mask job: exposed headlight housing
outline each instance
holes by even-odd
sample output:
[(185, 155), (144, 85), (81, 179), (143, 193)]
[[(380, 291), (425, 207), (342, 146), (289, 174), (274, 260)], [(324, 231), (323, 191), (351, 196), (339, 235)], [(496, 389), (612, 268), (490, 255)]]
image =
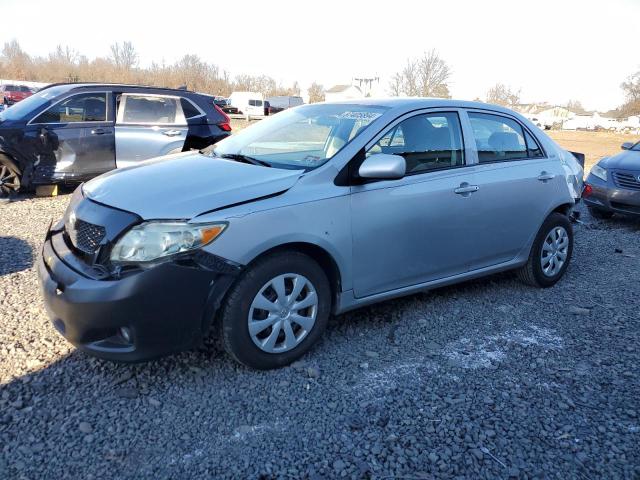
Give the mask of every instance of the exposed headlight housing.
[(597, 164), (591, 168), (590, 173), (595, 176), (606, 182), (607, 180), (607, 172), (605, 168), (601, 167)]
[(181, 222), (165, 222), (154, 221), (143, 223), (132, 228), (119, 240), (111, 251), (110, 260), (114, 263), (124, 264), (153, 262), (170, 256), (200, 248), (214, 241), (225, 229), (228, 224), (219, 222), (202, 224), (192, 224)]

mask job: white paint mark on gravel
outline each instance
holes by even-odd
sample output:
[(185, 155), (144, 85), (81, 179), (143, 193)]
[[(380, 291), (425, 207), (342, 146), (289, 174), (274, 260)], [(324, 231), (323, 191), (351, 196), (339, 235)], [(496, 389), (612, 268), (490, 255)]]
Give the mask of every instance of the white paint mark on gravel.
[(442, 353), (455, 365), (468, 369), (486, 368), (492, 364), (503, 361), (507, 356), (509, 347), (515, 344), (526, 347), (535, 346), (545, 350), (553, 350), (562, 348), (563, 343), (561, 338), (548, 329), (535, 326), (530, 326), (525, 329), (516, 329), (496, 335), (487, 336), (483, 338), (462, 338), (450, 343), (444, 348)]
[[(546, 350), (559, 349), (563, 347), (562, 339), (549, 329), (533, 326), (527, 328), (510, 330), (496, 335), (490, 335), (478, 338), (470, 338), (464, 337), (448, 344), (438, 352), (449, 360), (451, 364), (466, 369), (486, 368), (495, 363), (502, 362), (507, 359), (510, 346), (517, 345), (526, 347), (533, 346)], [(387, 366), (380, 369), (366, 371), (354, 388), (363, 396), (370, 398), (379, 396), (404, 384), (423, 380), (427, 375), (445, 374), (455, 381), (460, 381), (454, 374), (440, 372), (441, 368), (437, 360), (430, 356)]]

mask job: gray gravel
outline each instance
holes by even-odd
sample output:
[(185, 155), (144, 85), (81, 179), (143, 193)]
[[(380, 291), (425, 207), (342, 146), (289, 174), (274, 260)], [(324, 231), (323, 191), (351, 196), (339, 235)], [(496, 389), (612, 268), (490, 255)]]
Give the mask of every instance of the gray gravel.
[(75, 351), (50, 327), (41, 301), (33, 262), (49, 219), (61, 216), (69, 196), (48, 199), (26, 198), (0, 208), (0, 479), (30, 479), (339, 478), (640, 478), (640, 283), (640, 222), (624, 218), (600, 223), (584, 215), (585, 224), (576, 227), (575, 258), (562, 283), (546, 291), (523, 286), (510, 273), (393, 301), (333, 319), (322, 343), (301, 361), (279, 371), (257, 372), (240, 367), (212, 346), (146, 364), (125, 366), (94, 359)]

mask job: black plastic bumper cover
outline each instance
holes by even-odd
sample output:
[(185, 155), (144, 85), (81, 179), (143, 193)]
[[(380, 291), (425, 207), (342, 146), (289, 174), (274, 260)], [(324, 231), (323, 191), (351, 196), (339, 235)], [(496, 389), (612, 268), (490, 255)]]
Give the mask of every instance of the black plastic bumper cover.
[[(100, 280), (89, 277), (72, 268), (72, 258), (64, 258), (69, 252), (60, 253), (55, 250), (55, 243), (49, 234), (38, 262), (38, 270), (46, 308), (55, 327), (66, 339), (81, 349), (93, 355), (112, 360), (127, 362), (143, 361), (193, 347), (199, 344), (206, 333), (222, 298), (239, 270), (214, 256), (215, 261), (204, 265), (167, 262), (146, 270), (133, 272), (118, 279)], [(120, 333), (122, 327), (126, 327), (130, 333), (128, 342)], [(221, 262), (225, 268), (215, 268)]]

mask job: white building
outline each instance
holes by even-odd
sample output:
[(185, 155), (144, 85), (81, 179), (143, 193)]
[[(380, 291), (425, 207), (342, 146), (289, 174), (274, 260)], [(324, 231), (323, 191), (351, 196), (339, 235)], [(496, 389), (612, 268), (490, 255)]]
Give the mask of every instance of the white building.
[(325, 93), (325, 101), (329, 102), (336, 101), (358, 99), (364, 98), (364, 95), (362, 91), (358, 86), (352, 85), (336, 85), (328, 89)]

